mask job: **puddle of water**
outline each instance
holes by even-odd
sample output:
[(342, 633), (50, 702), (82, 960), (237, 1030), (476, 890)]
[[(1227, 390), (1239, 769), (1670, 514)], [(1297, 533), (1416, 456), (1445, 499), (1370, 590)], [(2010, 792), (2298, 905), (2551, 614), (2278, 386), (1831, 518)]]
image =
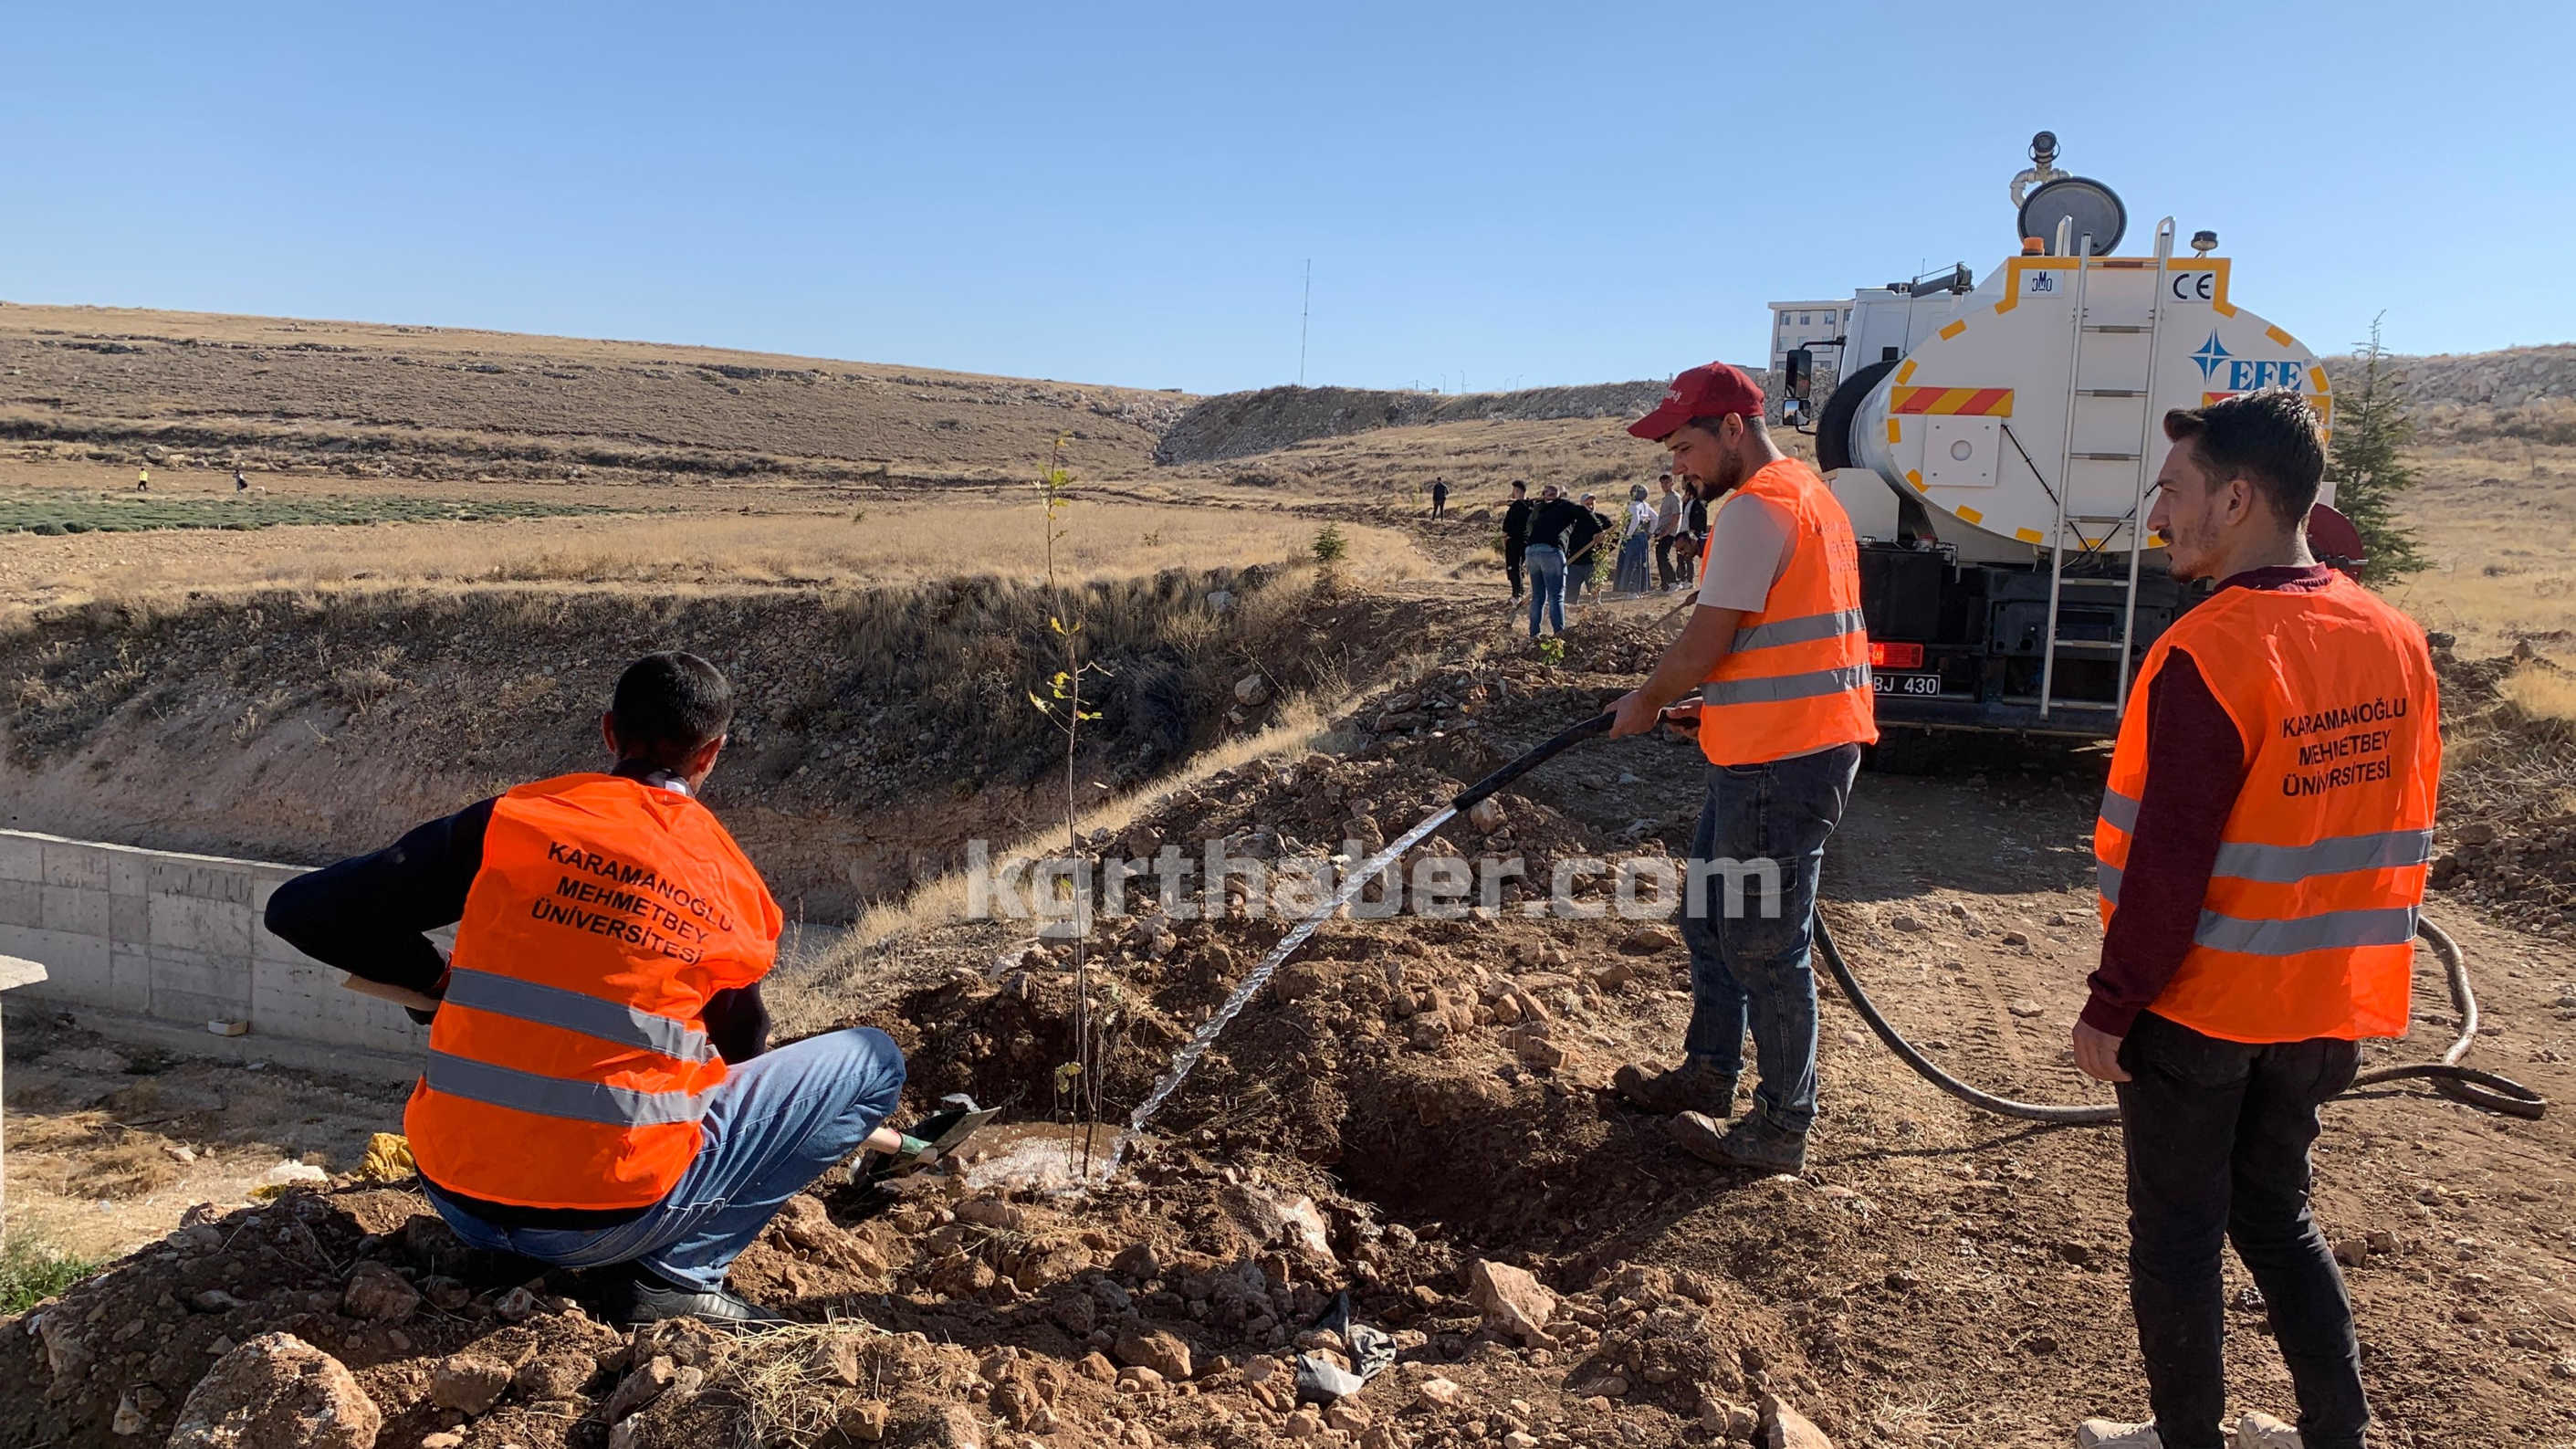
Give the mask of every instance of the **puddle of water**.
[(1103, 1122), (1091, 1128), (1090, 1176), (1086, 1179), (1083, 1172), (1084, 1128), (1078, 1124), (1028, 1122), (992, 1125), (976, 1133), (966, 1149), (972, 1159), (961, 1164), (961, 1174), (971, 1191), (1071, 1192), (1105, 1180), (1110, 1164), (1110, 1149), (1119, 1132), (1114, 1124)]

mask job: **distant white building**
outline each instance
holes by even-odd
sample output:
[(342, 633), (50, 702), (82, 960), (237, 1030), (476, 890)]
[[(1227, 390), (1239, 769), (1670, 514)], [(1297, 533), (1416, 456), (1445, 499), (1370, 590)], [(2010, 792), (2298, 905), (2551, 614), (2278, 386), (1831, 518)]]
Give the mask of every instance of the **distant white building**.
[(1781, 388), (1778, 380), (1784, 378), (1789, 352), (1802, 346), (1810, 349), (1814, 369), (1811, 405), (1820, 409), (1838, 373), (1841, 360), (1838, 348), (1817, 346), (1845, 336), (1853, 305), (1850, 297), (1836, 300), (1781, 301), (1768, 304), (1774, 315), (1771, 334), (1769, 366), (1774, 383), (1770, 400), (1773, 418), (1778, 418)]

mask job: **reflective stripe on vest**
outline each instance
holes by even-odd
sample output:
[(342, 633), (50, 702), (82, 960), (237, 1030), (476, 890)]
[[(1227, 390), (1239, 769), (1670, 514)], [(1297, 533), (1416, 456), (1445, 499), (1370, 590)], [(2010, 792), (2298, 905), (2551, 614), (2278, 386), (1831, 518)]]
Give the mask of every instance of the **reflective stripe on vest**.
[[(2294, 884), (2310, 878), (2369, 870), (2407, 868), (2432, 861), (2434, 832), (2428, 828), (2329, 837), (2306, 845), (2292, 846), (2228, 841), (2221, 844), (2212, 868), (2212, 876), (2276, 884)], [(2139, 803), (2130, 797), (2106, 790), (2098, 818), (2125, 832), (2135, 832)], [(2120, 871), (2105, 864), (2106, 879), (2116, 881)], [(2115, 891), (2102, 892), (2116, 903)]]
[[(2247, 774), (2222, 828), (2190, 943), (2149, 1010), (2205, 1035), (2248, 1043), (2398, 1035), (2407, 1028), (2416, 918), (2429, 868), (2440, 765), (2438, 686), (2421, 630), (2397, 611), (2340, 576), (2310, 591), (2225, 588), (2175, 622), (2148, 653), (2123, 720), (2094, 833), (2098, 888), (2106, 926), (2115, 925), (2148, 775), (2146, 703), (2163, 668), (2181, 650), (2236, 730)], [(2200, 769), (2200, 765), (2160, 760), (2159, 769)]]
[(705, 1113), (704, 1095), (684, 1092), (644, 1092), (602, 1083), (575, 1081), (524, 1072), (431, 1051), (422, 1078), (433, 1091), (527, 1113), (582, 1122), (631, 1127), (697, 1122)]
[(1870, 671), (1866, 664), (1797, 674), (1711, 682), (1702, 687), (1701, 694), (1704, 703), (1722, 705), (1784, 701), (1836, 694), (1870, 687)]
[(480, 971), (456, 970), (451, 973), (445, 1003), (568, 1030), (622, 1046), (630, 1046), (691, 1062), (710, 1061), (717, 1055), (705, 1034), (685, 1023), (583, 993)]
[(1733, 638), (1731, 649), (1738, 652), (1831, 638), (1841, 635), (1865, 633), (1865, 621), (1861, 610), (1853, 609), (1786, 619), (1738, 629)]
[[(2332, 947), (2356, 947), (2401, 944), (2414, 936), (2417, 913), (2413, 907), (2351, 910), (2278, 920), (2248, 920), (2203, 910), (2195, 927), (2194, 944), (2212, 949), (2264, 956), (2283, 956)], [(2123, 871), (2107, 864), (2097, 864), (2097, 887), (2103, 899), (2116, 907)]]

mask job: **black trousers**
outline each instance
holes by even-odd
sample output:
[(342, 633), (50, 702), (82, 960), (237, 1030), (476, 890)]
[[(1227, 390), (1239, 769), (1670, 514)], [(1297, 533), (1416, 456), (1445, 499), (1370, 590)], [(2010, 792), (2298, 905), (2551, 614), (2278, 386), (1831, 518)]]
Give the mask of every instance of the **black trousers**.
[(1674, 553), (1678, 537), (1673, 534), (1656, 537), (1654, 543), (1657, 584), (1659, 588), (1669, 589), (1676, 580)]
[(1507, 544), (1504, 551), (1504, 566), (1510, 583), (1512, 600), (1518, 601), (1524, 597), (1524, 545)]
[(2207, 1036), (2149, 1012), (2140, 1015), (2123, 1044), (2119, 1062), (2134, 1080), (2118, 1086), (2127, 1164), (2132, 1300), (2155, 1420), (2167, 1449), (2221, 1449), (2226, 1444), (2221, 1246), (2231, 1242), (2265, 1298), (2274, 1334), (2299, 1400), (2298, 1426), (2307, 1449), (2359, 1449), (2368, 1420), (2353, 1315), (2340, 1272), (2309, 1210), (2310, 1150), (2320, 1131), (2318, 1107), (2350, 1084), (2357, 1068), (2357, 1044), (2335, 1038), (2255, 1046)]

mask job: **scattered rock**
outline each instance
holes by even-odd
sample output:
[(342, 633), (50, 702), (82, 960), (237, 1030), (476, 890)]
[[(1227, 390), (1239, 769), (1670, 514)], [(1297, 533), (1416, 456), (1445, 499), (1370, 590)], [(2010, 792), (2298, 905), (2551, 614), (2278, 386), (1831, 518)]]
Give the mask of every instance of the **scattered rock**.
[(838, 1421), (839, 1430), (846, 1437), (857, 1442), (876, 1442), (884, 1439), (888, 1421), (888, 1405), (882, 1401), (868, 1400), (853, 1404), (842, 1412)]
[(2358, 1268), (2366, 1262), (2370, 1253), (2370, 1245), (2365, 1237), (2346, 1237), (2334, 1241), (2332, 1250), (2334, 1258), (2345, 1267)]
[(382, 1414), (338, 1360), (289, 1333), (272, 1333), (259, 1336), (228, 1352), (200, 1379), (184, 1401), (168, 1443), (171, 1449), (372, 1449), (382, 1424)]
[(1471, 827), (1485, 834), (1495, 834), (1504, 829), (1508, 823), (1508, 816), (1499, 801), (1490, 796), (1475, 803), (1467, 812), (1467, 820)]
[(672, 1384), (679, 1372), (671, 1357), (657, 1355), (630, 1373), (610, 1396), (602, 1412), (607, 1422), (616, 1423), (659, 1398)]
[(141, 1433), (146, 1426), (146, 1419), (132, 1392), (123, 1393), (112, 1416), (110, 1428), (114, 1435), (128, 1437)]
[(1889, 918), (1888, 925), (1891, 930), (1904, 933), (1924, 933), (1930, 928), (1921, 918), (1909, 913), (1897, 913)]
[(1004, 1231), (1017, 1231), (1024, 1224), (1026, 1213), (1019, 1206), (997, 1198), (978, 1198), (955, 1204), (953, 1209), (957, 1217), (964, 1221)]
[(1661, 927), (1642, 927), (1632, 933), (1620, 943), (1620, 951), (1632, 955), (1652, 955), (1682, 949), (1683, 943), (1674, 931)]
[(524, 1284), (508, 1290), (494, 1303), (495, 1312), (506, 1322), (522, 1322), (538, 1313), (542, 1306), (534, 1292)]
[(1773, 1395), (1766, 1394), (1762, 1399), (1760, 1428), (1765, 1449), (1833, 1449), (1832, 1441), (1808, 1419)]
[(1257, 708), (1270, 701), (1272, 690), (1266, 678), (1258, 673), (1239, 679), (1233, 687), (1234, 697), (1238, 704), (1247, 708)]
[(2026, 998), (2011, 1001), (2007, 1009), (2016, 1018), (2029, 1019), (2036, 1018), (2044, 1014), (2045, 1008), (2037, 1000)]
[(538, 1355), (519, 1367), (511, 1386), (522, 1397), (530, 1401), (569, 1399), (575, 1397), (597, 1370), (596, 1360), (590, 1354), (559, 1350)]
[(1424, 1407), (1443, 1408), (1456, 1407), (1462, 1400), (1463, 1392), (1458, 1384), (1444, 1377), (1432, 1377), (1416, 1386), (1415, 1393), (1416, 1404)]
[(1124, 1333), (1117, 1342), (1112, 1352), (1119, 1362), (1128, 1366), (1151, 1369), (1167, 1381), (1185, 1381), (1193, 1377), (1192, 1355), (1187, 1344), (1171, 1333), (1159, 1330)]
[(2000, 934), (2000, 943), (2007, 947), (2025, 947), (2031, 945), (2031, 938), (2026, 932), (2018, 929), (2009, 929)]
[(422, 1304), (422, 1295), (394, 1269), (380, 1262), (368, 1261), (361, 1263), (349, 1278), (342, 1299), (342, 1311), (350, 1317), (397, 1324), (410, 1320)]
[(1526, 1270), (1482, 1258), (1469, 1266), (1465, 1275), (1471, 1298), (1484, 1312), (1489, 1323), (1521, 1340), (1526, 1346), (1553, 1346), (1545, 1327), (1555, 1311), (1558, 1299)]
[(514, 1376), (511, 1366), (493, 1358), (478, 1354), (456, 1354), (441, 1361), (431, 1373), (429, 1396), (434, 1405), (475, 1415), (487, 1412), (511, 1384)]

